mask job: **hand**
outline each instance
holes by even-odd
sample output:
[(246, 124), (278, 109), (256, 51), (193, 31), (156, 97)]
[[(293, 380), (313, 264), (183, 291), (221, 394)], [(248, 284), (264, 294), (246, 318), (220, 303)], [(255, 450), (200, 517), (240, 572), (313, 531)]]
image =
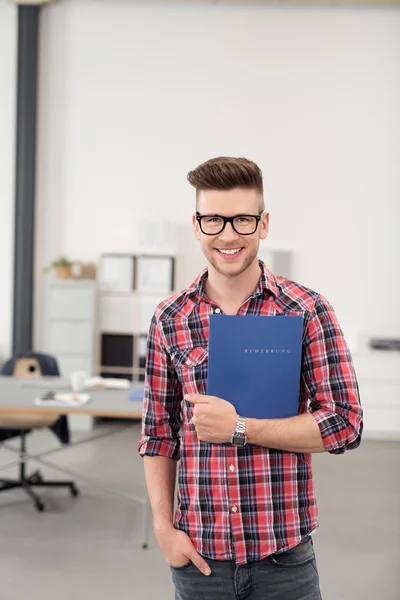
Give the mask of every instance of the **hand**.
[(180, 567), (190, 562), (192, 562), (203, 574), (207, 576), (211, 574), (211, 569), (203, 558), (196, 551), (188, 535), (185, 532), (175, 529), (172, 525), (159, 531), (155, 530), (156, 538), (163, 554), (169, 564), (174, 567)]
[(227, 401), (217, 397), (197, 394), (187, 394), (183, 398), (194, 405), (192, 422), (195, 426), (198, 438), (201, 441), (216, 443), (221, 443), (230, 442), (233, 434), (237, 425), (238, 415), (233, 405)]

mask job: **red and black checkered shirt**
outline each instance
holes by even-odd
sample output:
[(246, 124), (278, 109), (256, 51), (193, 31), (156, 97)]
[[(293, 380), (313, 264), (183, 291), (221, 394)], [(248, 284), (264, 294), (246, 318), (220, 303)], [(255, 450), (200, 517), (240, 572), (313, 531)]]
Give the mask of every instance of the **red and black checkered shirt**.
[[(310, 454), (281, 451), (250, 444), (243, 447), (199, 442), (192, 422), (192, 406), (181, 398), (187, 393), (206, 394), (209, 317), (214, 311), (223, 312), (204, 293), (207, 270), (188, 289), (162, 302), (156, 310), (149, 331), (140, 455), (159, 455), (180, 460), (178, 501), (174, 525), (188, 534), (198, 552), (206, 557), (219, 560), (234, 560), (239, 564), (261, 559), (271, 554), (292, 548), (319, 525)], [(362, 415), (357, 384), (350, 354), (334, 312), (328, 301), (315, 292), (281, 277), (275, 277), (261, 262), (262, 274), (256, 290), (239, 309), (238, 315), (301, 315), (304, 321), (302, 367), (299, 406), (299, 413), (311, 412), (318, 423), (323, 442), (328, 453), (339, 454), (360, 444), (362, 429)]]

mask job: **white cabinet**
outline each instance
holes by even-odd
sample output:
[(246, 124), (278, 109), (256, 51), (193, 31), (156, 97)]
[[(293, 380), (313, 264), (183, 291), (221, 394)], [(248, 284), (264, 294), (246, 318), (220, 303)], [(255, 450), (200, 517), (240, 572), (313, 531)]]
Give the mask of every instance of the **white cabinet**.
[[(44, 301), (43, 338), (42, 351), (54, 356), (58, 363), (61, 375), (68, 378), (73, 371), (85, 371), (89, 376), (95, 372), (96, 336), (96, 282), (91, 280), (62, 280), (50, 279), (46, 280)], [(89, 416), (74, 416), (69, 418), (72, 429), (91, 429), (93, 419)]]
[(69, 377), (72, 371), (79, 370), (86, 371), (89, 375), (93, 374), (95, 362), (96, 308), (96, 286), (94, 281), (78, 280), (48, 280), (46, 284), (45, 293), (43, 351), (56, 356), (62, 376)]
[(364, 438), (388, 440), (400, 440), (400, 353), (396, 352), (367, 350), (353, 353), (353, 360), (360, 390), (361, 401), (364, 411)]

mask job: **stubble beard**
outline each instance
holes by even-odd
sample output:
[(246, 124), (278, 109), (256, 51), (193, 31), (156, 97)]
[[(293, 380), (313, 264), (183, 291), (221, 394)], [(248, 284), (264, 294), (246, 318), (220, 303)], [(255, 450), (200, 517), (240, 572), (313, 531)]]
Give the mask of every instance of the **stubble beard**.
[(214, 257), (212, 251), (209, 253), (205, 253), (207, 259), (216, 271), (220, 274), (226, 277), (232, 278), (236, 277), (240, 275), (249, 268), (249, 267), (257, 257), (258, 249), (256, 249), (250, 254), (246, 255), (243, 262), (235, 268), (224, 269), (223, 265), (220, 265), (218, 261)]

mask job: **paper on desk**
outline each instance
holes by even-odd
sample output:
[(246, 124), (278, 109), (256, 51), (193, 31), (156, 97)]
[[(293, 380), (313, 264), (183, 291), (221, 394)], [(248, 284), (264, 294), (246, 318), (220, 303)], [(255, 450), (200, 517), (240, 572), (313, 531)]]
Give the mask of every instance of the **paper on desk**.
[(65, 393), (48, 393), (34, 399), (35, 405), (42, 406), (81, 406), (87, 403), (90, 399), (90, 395), (83, 393)]
[(127, 379), (115, 378), (104, 378), (99, 376), (91, 377), (85, 380), (85, 387), (90, 388), (120, 389), (130, 389), (131, 385), (131, 381)]

